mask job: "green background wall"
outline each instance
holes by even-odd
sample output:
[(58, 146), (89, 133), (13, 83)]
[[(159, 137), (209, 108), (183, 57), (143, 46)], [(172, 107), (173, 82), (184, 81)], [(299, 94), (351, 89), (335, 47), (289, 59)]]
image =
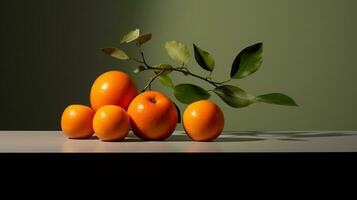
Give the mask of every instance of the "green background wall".
[[(153, 32), (154, 38), (144, 48), (150, 63), (154, 64), (166, 62), (171, 62), (162, 46), (166, 40), (177, 40), (186, 43), (192, 52), (191, 42), (194, 42), (214, 55), (216, 62), (216, 68), (213, 74), (216, 79), (221, 80), (228, 78), (231, 64), (234, 58), (241, 49), (256, 42), (264, 42), (264, 62), (262, 68), (255, 74), (243, 80), (239, 80), (232, 82), (254, 94), (281, 92), (288, 94), (298, 102), (299, 108), (283, 107), (261, 104), (242, 109), (232, 109), (214, 96), (213, 100), (220, 104), (226, 116), (226, 130), (287, 130), (356, 129), (357, 95), (355, 76), (357, 72), (356, 59), (357, 33), (356, 14), (357, 1), (351, 0), (178, 0), (128, 0), (124, 1), (112, 0), (52, 0), (15, 0), (11, 1), (0, 1), (0, 52), (0, 106), (0, 129), (59, 129), (61, 114), (66, 105), (74, 103), (88, 104), (89, 90), (93, 81), (99, 74), (111, 69), (120, 69), (130, 74), (136, 81), (139, 88), (143, 87), (150, 73), (136, 75), (132, 73), (135, 63), (117, 61), (99, 52), (100, 47), (118, 45), (122, 34), (134, 28), (140, 28), (144, 32)], [(207, 85), (198, 80), (177, 74), (172, 76), (175, 83), (188, 82)], [(191, 58), (190, 65), (193, 72), (204, 73)], [(154, 89), (170, 92), (155, 83)], [(186, 107), (180, 103), (180, 108)]]

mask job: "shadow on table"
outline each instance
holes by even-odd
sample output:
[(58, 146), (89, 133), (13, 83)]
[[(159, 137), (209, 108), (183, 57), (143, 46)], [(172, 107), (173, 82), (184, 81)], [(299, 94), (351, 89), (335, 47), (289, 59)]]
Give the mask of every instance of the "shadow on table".
[(98, 140), (99, 138), (97, 136), (93, 135), (87, 139), (92, 140)]
[(302, 139), (290, 138), (278, 138), (278, 140), (283, 141), (296, 141), (294, 142), (308, 141), (306, 139)]
[(227, 131), (223, 133), (226, 135), (243, 136), (260, 137), (267, 137), (272, 136), (277, 137), (281, 136), (286, 138), (282, 138), (279, 140), (300, 141), (304, 141), (303, 138), (307, 138), (326, 137), (335, 137), (348, 136), (357, 135), (357, 133), (349, 133), (337, 132), (317, 131), (310, 132), (306, 131), (244, 131), (240, 132), (234, 131)]
[[(243, 137), (228, 137), (224, 136), (226, 137), (221, 137), (213, 141), (214, 142), (249, 142), (265, 140), (264, 138)], [(188, 135), (182, 134), (178, 134), (176, 135), (172, 135), (164, 141), (179, 142), (181, 142), (194, 141), (187, 136)], [(126, 142), (142, 142), (142, 140), (133, 136), (129, 136), (123, 141)]]
[[(217, 139), (212, 142), (248, 142), (257, 141), (266, 140), (262, 138), (244, 137), (239, 137), (241, 138), (233, 137), (221, 137)], [(169, 141), (193, 141), (186, 135), (172, 135), (166, 140)]]
[[(310, 138), (325, 137), (337, 137), (346, 136), (357, 135), (357, 133), (330, 132), (324, 131), (315, 131), (311, 132), (305, 131), (225, 131), (222, 136), (212, 142), (248, 142), (261, 141), (269, 139), (276, 139), (282, 141), (292, 141), (301, 142), (306, 141)], [(179, 142), (184, 142), (193, 141), (184, 133), (180, 133), (171, 136), (164, 141)], [(142, 142), (144, 141), (132, 134), (128, 134), (130, 135), (126, 138), (125, 138), (124, 142)], [(95, 140), (99, 139), (95, 136), (93, 136), (88, 139)]]

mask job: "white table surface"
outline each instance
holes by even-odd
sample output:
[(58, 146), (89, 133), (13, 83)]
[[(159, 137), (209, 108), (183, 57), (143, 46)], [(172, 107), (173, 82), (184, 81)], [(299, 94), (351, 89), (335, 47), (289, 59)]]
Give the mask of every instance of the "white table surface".
[(225, 132), (216, 140), (212, 142), (196, 142), (192, 141), (181, 131), (176, 131), (171, 137), (164, 141), (142, 141), (130, 133), (124, 141), (118, 142), (102, 142), (95, 137), (80, 140), (68, 139), (63, 135), (61, 131), (0, 131), (0, 152), (357, 152), (357, 131), (266, 131), (262, 132), (258, 131), (253, 131)]

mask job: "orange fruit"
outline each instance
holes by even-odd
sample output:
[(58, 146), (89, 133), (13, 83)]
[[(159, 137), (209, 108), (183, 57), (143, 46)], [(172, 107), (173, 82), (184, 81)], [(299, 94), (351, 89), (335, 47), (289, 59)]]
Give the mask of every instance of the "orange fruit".
[(94, 116), (93, 121), (93, 128), (98, 138), (104, 141), (119, 141), (125, 138), (128, 134), (130, 127), (130, 119), (128, 115), (125, 110), (121, 107), (114, 105), (107, 105), (98, 109)]
[(154, 91), (148, 91), (140, 94), (134, 98), (129, 106), (128, 113), (131, 119), (131, 127), (133, 132), (139, 137), (145, 140), (161, 140), (165, 139), (171, 135), (175, 129), (178, 121), (178, 113), (175, 106), (168, 97), (160, 92)]
[(82, 105), (69, 105), (64, 111), (61, 118), (61, 128), (64, 134), (70, 138), (77, 139), (90, 137), (93, 134), (92, 121), (94, 114), (94, 112), (90, 107)]
[(91, 106), (94, 111), (98, 110), (101, 107), (105, 105), (115, 105), (120, 106), (126, 110), (132, 99), (137, 95), (137, 91), (136, 86), (133, 80), (126, 74), (122, 72), (118, 71), (108, 71), (108, 72), (101, 74), (94, 82), (91, 89), (90, 94), (90, 98)]
[(201, 100), (193, 103), (189, 105), (186, 109), (183, 114), (183, 126), (185, 131), (192, 140), (199, 141), (210, 141), (216, 139), (221, 133), (224, 127), (224, 116), (221, 110), (217, 105), (212, 102), (208, 100)]

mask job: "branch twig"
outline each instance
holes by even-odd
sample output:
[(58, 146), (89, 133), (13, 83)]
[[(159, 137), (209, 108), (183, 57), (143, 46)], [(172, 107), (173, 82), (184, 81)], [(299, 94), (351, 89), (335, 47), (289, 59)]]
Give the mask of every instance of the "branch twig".
[[(169, 69), (172, 71), (177, 71), (183, 73), (183, 74), (192, 76), (198, 78), (207, 82), (216, 87), (220, 86), (219, 85), (230, 81), (231, 79), (221, 82), (217, 82), (209, 79), (210, 78), (200, 76), (195, 74), (191, 72), (183, 65), (183, 66), (175, 68)], [(160, 70), (159, 68), (153, 67), (148, 64), (145, 58), (144, 52), (142, 50), (140, 46), (141, 45), (137, 45), (139, 52), (141, 56), (142, 60), (133, 59), (133, 61), (140, 63), (145, 65), (146, 69), (142, 71), (149, 70)], [(144, 91), (149, 88), (150, 90), (151, 84), (151, 83), (165, 71), (166, 70), (162, 70), (162, 71), (152, 78), (149, 82), (145, 87), (143, 91)]]
[(149, 82), (147, 84), (142, 91), (143, 92), (147, 90), (147, 89), (151, 90), (151, 85), (154, 80), (158, 78), (161, 74), (165, 72), (167, 70), (163, 70), (161, 71), (155, 75), (155, 76), (151, 78)]

